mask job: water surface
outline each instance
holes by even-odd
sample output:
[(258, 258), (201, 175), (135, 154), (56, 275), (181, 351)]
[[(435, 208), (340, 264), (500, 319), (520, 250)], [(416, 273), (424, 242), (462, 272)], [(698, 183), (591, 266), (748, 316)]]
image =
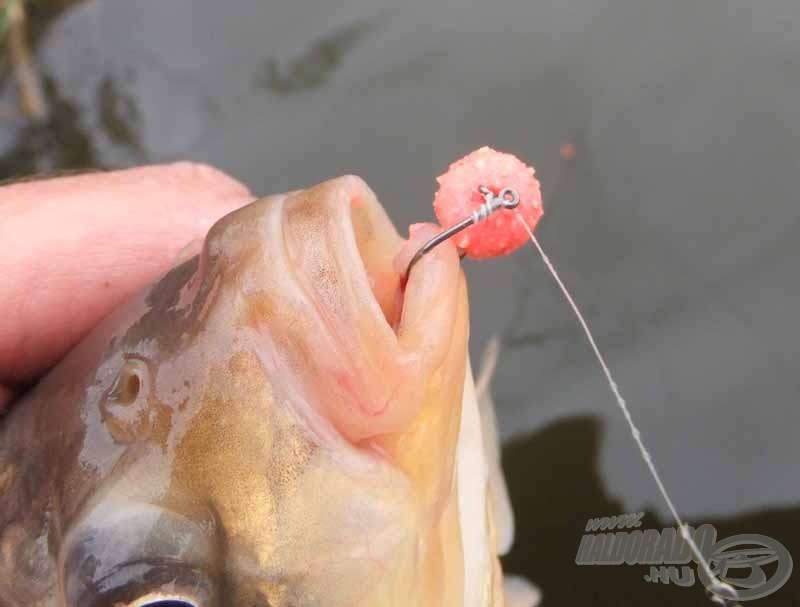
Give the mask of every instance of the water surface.
[[(543, 184), (546, 213), (538, 234), (586, 313), (678, 506), (691, 523), (716, 522), (721, 536), (757, 532), (778, 538), (800, 559), (800, 483), (797, 478), (800, 384), (797, 312), (800, 308), (800, 212), (796, 179), (800, 163), (800, 6), (792, 0), (753, 2), (734, 0), (655, 2), (632, 0), (467, 3), (444, 0), (319, 2), (105, 0), (78, 4), (53, 21), (38, 43), (37, 61), (45, 76), (51, 114), (42, 126), (5, 118), (0, 131), (0, 176), (87, 166), (120, 166), (185, 158), (216, 164), (263, 194), (300, 187), (343, 173), (357, 173), (370, 182), (398, 225), (430, 219), (434, 179), (452, 160), (485, 143), (514, 152), (536, 165)], [(647, 527), (668, 525), (664, 507), (571, 314), (531, 248), (508, 259), (469, 265), (475, 355), (493, 332), (507, 341), (494, 385), (519, 527), (518, 543), (507, 564), (543, 586), (548, 604), (702, 604), (700, 591), (645, 584), (646, 567), (577, 567), (574, 560), (586, 518), (645, 510)], [(799, 604), (798, 585), (790, 581), (782, 592), (758, 604)], [(577, 154), (567, 162), (558, 153), (562, 142), (574, 142)], [(14, 90), (6, 82), (0, 100), (11, 101)]]

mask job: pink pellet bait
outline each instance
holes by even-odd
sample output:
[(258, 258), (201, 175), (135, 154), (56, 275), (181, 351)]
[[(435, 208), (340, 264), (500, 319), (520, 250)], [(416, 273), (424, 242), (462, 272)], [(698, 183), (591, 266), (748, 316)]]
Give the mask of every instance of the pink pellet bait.
[(468, 256), (475, 259), (484, 259), (509, 254), (531, 241), (523, 225), (511, 213), (520, 213), (532, 231), (543, 214), (540, 186), (533, 168), (526, 165), (514, 155), (497, 151), (488, 147), (482, 147), (453, 163), (446, 173), (437, 178), (439, 187), (434, 199), (434, 211), (441, 226), (446, 229), (467, 217), (485, 202), (479, 188), (484, 187), (497, 194), (505, 188), (513, 188), (519, 194), (520, 204), (514, 211), (499, 211), (477, 224), (466, 229), (453, 238), (458, 248)]

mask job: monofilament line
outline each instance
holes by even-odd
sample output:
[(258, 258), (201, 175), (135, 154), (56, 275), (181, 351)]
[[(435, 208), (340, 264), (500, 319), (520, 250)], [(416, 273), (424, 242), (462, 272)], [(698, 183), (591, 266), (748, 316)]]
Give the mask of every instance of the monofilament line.
[(518, 211), (514, 213), (523, 226), (575, 315), (600, 365), (615, 398), (630, 429), (633, 438), (640, 452), (642, 458), (649, 470), (682, 536), (689, 546), (698, 563), (703, 569), (709, 580), (718, 583), (710, 568), (709, 564), (693, 539), (688, 533), (685, 524), (682, 520), (653, 462), (650, 454), (642, 440), (640, 431), (634, 422), (626, 403), (599, 348), (589, 327), (578, 307), (556, 270), (550, 259), (546, 254), (522, 215)]

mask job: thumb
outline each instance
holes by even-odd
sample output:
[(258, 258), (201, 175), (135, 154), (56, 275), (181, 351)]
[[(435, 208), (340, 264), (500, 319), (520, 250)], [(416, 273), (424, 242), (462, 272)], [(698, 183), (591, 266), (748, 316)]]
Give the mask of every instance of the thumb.
[(245, 186), (212, 167), (189, 162), (51, 179), (0, 187), (0, 379), (0, 409), (12, 386), (29, 382), (51, 367), (110, 311), (168, 269), (183, 246), (191, 240), (204, 236), (210, 226), (220, 217), (254, 199)]

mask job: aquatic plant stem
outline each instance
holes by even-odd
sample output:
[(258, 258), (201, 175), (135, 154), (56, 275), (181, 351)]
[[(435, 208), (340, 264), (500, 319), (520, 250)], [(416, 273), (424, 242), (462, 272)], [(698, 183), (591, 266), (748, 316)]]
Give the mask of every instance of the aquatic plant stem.
[(4, 4), (8, 21), (8, 46), (10, 58), (19, 87), (19, 93), (20, 109), (25, 116), (36, 121), (45, 119), (47, 114), (47, 108), (39, 76), (34, 66), (27, 38), (25, 9), (22, 0), (5, 0)]

